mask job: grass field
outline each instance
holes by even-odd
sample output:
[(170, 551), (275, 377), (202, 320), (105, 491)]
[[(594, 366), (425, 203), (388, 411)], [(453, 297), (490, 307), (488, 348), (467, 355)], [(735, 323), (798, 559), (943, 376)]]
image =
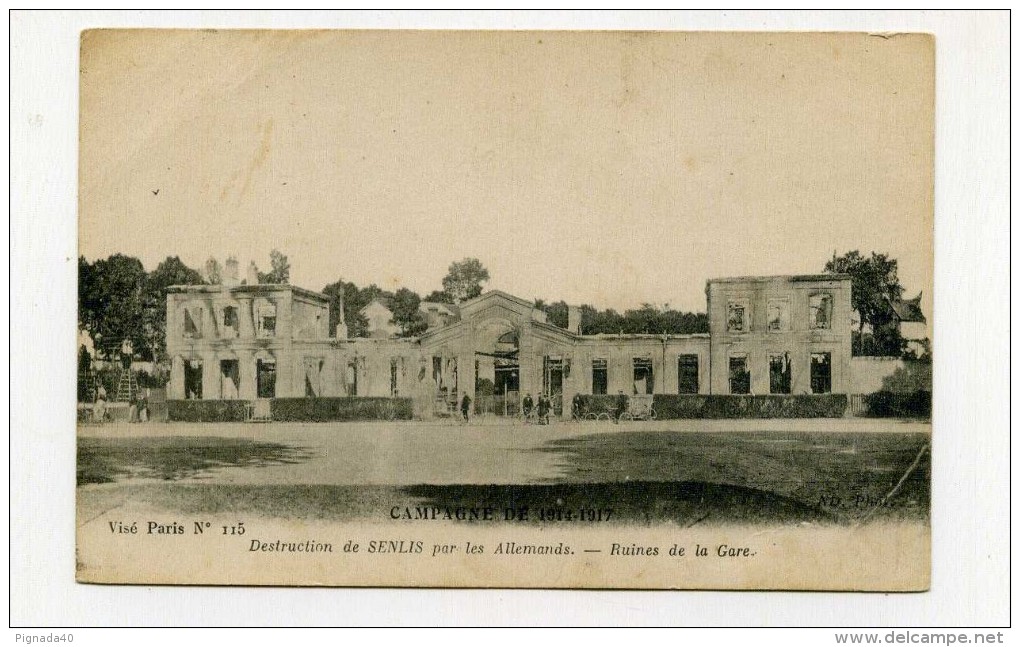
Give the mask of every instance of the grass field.
[(731, 421), (727, 427), (716, 424), (710, 432), (648, 427), (557, 425), (547, 428), (390, 425), (150, 425), (83, 434), (78, 441), (79, 523), (89, 522), (112, 509), (138, 509), (158, 512), (247, 514), (281, 518), (386, 521), (393, 506), (528, 508), (556, 513), (590, 509), (613, 509), (612, 523), (853, 523), (866, 520), (928, 520), (930, 495), (930, 435), (925, 427), (891, 427), (878, 434), (872, 428), (821, 432), (802, 420), (800, 431), (754, 430), (751, 421)]
[[(639, 432), (630, 434), (598, 435), (554, 441), (545, 450), (563, 455), (561, 479), (571, 483), (636, 480), (688, 484), (716, 484), (751, 492), (767, 493), (784, 501), (795, 502), (817, 512), (821, 517), (836, 520), (860, 520), (867, 515), (884, 517), (927, 518), (929, 513), (930, 467), (929, 436), (922, 434), (884, 434), (812, 432), (744, 432), (722, 433)], [(876, 508), (898, 484), (895, 496)], [(756, 517), (753, 509), (745, 514)]]

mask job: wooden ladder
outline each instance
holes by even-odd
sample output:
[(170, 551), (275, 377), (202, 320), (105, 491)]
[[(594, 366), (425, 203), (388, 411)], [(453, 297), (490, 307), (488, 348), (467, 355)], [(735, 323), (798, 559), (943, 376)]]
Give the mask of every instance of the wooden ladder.
[(136, 378), (133, 372), (129, 369), (122, 369), (121, 372), (116, 395), (116, 401), (125, 402), (130, 402), (139, 391)]

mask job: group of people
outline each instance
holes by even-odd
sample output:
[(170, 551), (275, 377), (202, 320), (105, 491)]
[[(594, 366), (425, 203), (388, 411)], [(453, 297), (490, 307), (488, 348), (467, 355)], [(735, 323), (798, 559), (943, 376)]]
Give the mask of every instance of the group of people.
[[(129, 407), (129, 422), (147, 422), (149, 418), (149, 407), (147, 398), (143, 393), (139, 392), (131, 399)], [(97, 389), (95, 401), (93, 405), (92, 416), (92, 420), (96, 422), (104, 422), (110, 418), (107, 392), (103, 385), (99, 385)]]
[[(525, 422), (531, 421), (533, 413), (538, 424), (543, 425), (549, 424), (550, 416), (552, 409), (552, 402), (549, 396), (541, 393), (538, 398), (537, 405), (531, 393), (527, 393), (521, 403), (521, 410)], [(627, 408), (627, 398), (621, 390), (615, 400), (615, 410), (610, 411), (614, 422), (619, 422), (620, 416)], [(465, 391), (459, 405), (464, 422), (469, 422), (472, 400)], [(583, 398), (580, 394), (575, 394), (571, 402), (571, 411), (573, 419), (580, 420), (582, 416), (581, 410)]]
[(149, 418), (149, 411), (147, 398), (142, 393), (138, 393), (131, 400), (129, 408), (129, 422), (147, 422)]
[[(552, 410), (552, 403), (550, 398), (544, 394), (540, 395), (538, 399), (537, 408), (530, 393), (527, 393), (522, 402), (522, 410), (525, 421), (530, 421), (533, 410), (536, 415), (538, 424), (549, 424), (549, 417)], [(461, 412), (464, 422), (468, 422), (470, 413), (472, 400), (468, 394), (464, 393), (461, 400), (460, 406)]]
[(522, 411), (525, 421), (529, 421), (534, 410), (539, 425), (549, 424), (549, 417), (552, 410), (552, 402), (548, 395), (544, 394), (540, 394), (538, 398), (537, 407), (530, 393), (527, 393), (522, 402)]

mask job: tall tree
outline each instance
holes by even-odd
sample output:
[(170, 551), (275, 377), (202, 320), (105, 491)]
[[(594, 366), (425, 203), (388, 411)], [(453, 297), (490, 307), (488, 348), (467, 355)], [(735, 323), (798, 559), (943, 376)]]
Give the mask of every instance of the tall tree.
[(94, 337), (93, 332), (97, 325), (97, 319), (101, 312), (100, 306), (96, 302), (99, 297), (97, 293), (98, 288), (94, 265), (81, 255), (78, 260), (78, 325), (79, 329), (87, 331)]
[(167, 289), (174, 285), (196, 285), (204, 283), (201, 273), (187, 266), (176, 256), (169, 256), (147, 275), (143, 292), (142, 316), (141, 324), (153, 361), (159, 362), (165, 360), (166, 336), (166, 305)]
[(407, 288), (401, 288), (395, 293), (391, 302), (393, 315), (392, 322), (400, 328), (399, 336), (404, 337), (416, 336), (422, 334), (427, 328), (427, 320), (420, 310), (421, 299), (418, 294)]
[(565, 329), (569, 324), (569, 305), (563, 300), (555, 302), (549, 303), (544, 309), (547, 315), (548, 321), (551, 324)]
[[(834, 255), (825, 265), (824, 272), (846, 274), (851, 277), (851, 305), (858, 315), (858, 329), (855, 342), (855, 353), (898, 356), (903, 352), (904, 342), (896, 325), (891, 303), (901, 300), (903, 289), (897, 276), (898, 262), (885, 254), (871, 253), (870, 257), (862, 255), (857, 249), (840, 256)], [(865, 339), (865, 326), (871, 329), (871, 341)]]
[[(628, 310), (621, 314), (612, 309), (601, 311), (590, 305), (580, 305), (581, 328), (582, 334), (691, 334), (708, 332), (708, 318), (706, 313), (689, 313), (671, 309), (668, 305), (659, 306), (645, 303), (640, 308)], [(564, 328), (569, 325), (569, 307), (564, 301), (548, 303), (538, 298), (535, 303), (547, 313), (549, 323)]]
[(106, 356), (116, 354), (125, 338), (131, 342), (135, 352), (145, 355), (150, 352), (149, 342), (142, 327), (143, 295), (146, 279), (146, 273), (139, 259), (119, 254), (115, 254), (104, 260), (99, 260), (90, 265), (83, 257), (79, 259), (79, 323), (91, 336), (99, 353)]
[(290, 265), (287, 256), (278, 250), (273, 248), (270, 253), (270, 272), (266, 273), (259, 272), (259, 282), (265, 284), (289, 284), (290, 274)]
[(442, 279), (443, 289), (456, 303), (479, 296), (483, 288), (483, 284), (489, 281), (490, 276), (488, 271), (477, 258), (464, 258), (463, 260), (454, 262), (449, 266), (447, 276)]
[(614, 309), (608, 309), (604, 311), (600, 311), (592, 307), (590, 311), (592, 313), (590, 321), (586, 321), (582, 315), (582, 328), (588, 334), (614, 334), (623, 332), (624, 326), (624, 317)]
[(331, 336), (335, 334), (336, 327), (340, 322), (340, 312), (344, 313), (344, 321), (347, 326), (349, 337), (363, 337), (367, 334), (368, 320), (359, 312), (365, 304), (361, 303), (360, 291), (354, 283), (346, 282), (341, 279), (324, 287), (322, 291), (329, 299), (329, 331)]
[(395, 297), (394, 293), (383, 289), (377, 285), (373, 283), (359, 291), (358, 299), (359, 303), (359, 310), (366, 306), (374, 300), (378, 299), (382, 301), (388, 306), (390, 301)]
[(623, 320), (623, 332), (630, 334), (651, 334), (660, 333), (659, 318), (660, 311), (650, 303), (645, 303), (638, 309), (632, 309), (624, 312)]
[(428, 302), (454, 304), (454, 301), (452, 297), (444, 291), (440, 290), (435, 290), (427, 295), (423, 300)]

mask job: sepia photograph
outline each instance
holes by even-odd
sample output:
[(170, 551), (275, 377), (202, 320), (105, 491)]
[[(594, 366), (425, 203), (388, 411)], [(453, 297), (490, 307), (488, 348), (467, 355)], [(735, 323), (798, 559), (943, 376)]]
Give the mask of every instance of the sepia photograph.
[(89, 583), (448, 587), (924, 591), (931, 578), (932, 344), (935, 42), (931, 34), (798, 33), (96, 29), (81, 33), (76, 484), (77, 580)]
[[(601, 627), (656, 627), (650, 642), (789, 644), (1006, 643), (1010, 630), (1011, 498), (1008, 11), (429, 11), (15, 11), (10, 12), (9, 638), (12, 643), (101, 642), (108, 645), (287, 638), (360, 641), (366, 627), (565, 627), (580, 642), (608, 640)], [(478, 641), (470, 632), (441, 631), (444, 645)]]

